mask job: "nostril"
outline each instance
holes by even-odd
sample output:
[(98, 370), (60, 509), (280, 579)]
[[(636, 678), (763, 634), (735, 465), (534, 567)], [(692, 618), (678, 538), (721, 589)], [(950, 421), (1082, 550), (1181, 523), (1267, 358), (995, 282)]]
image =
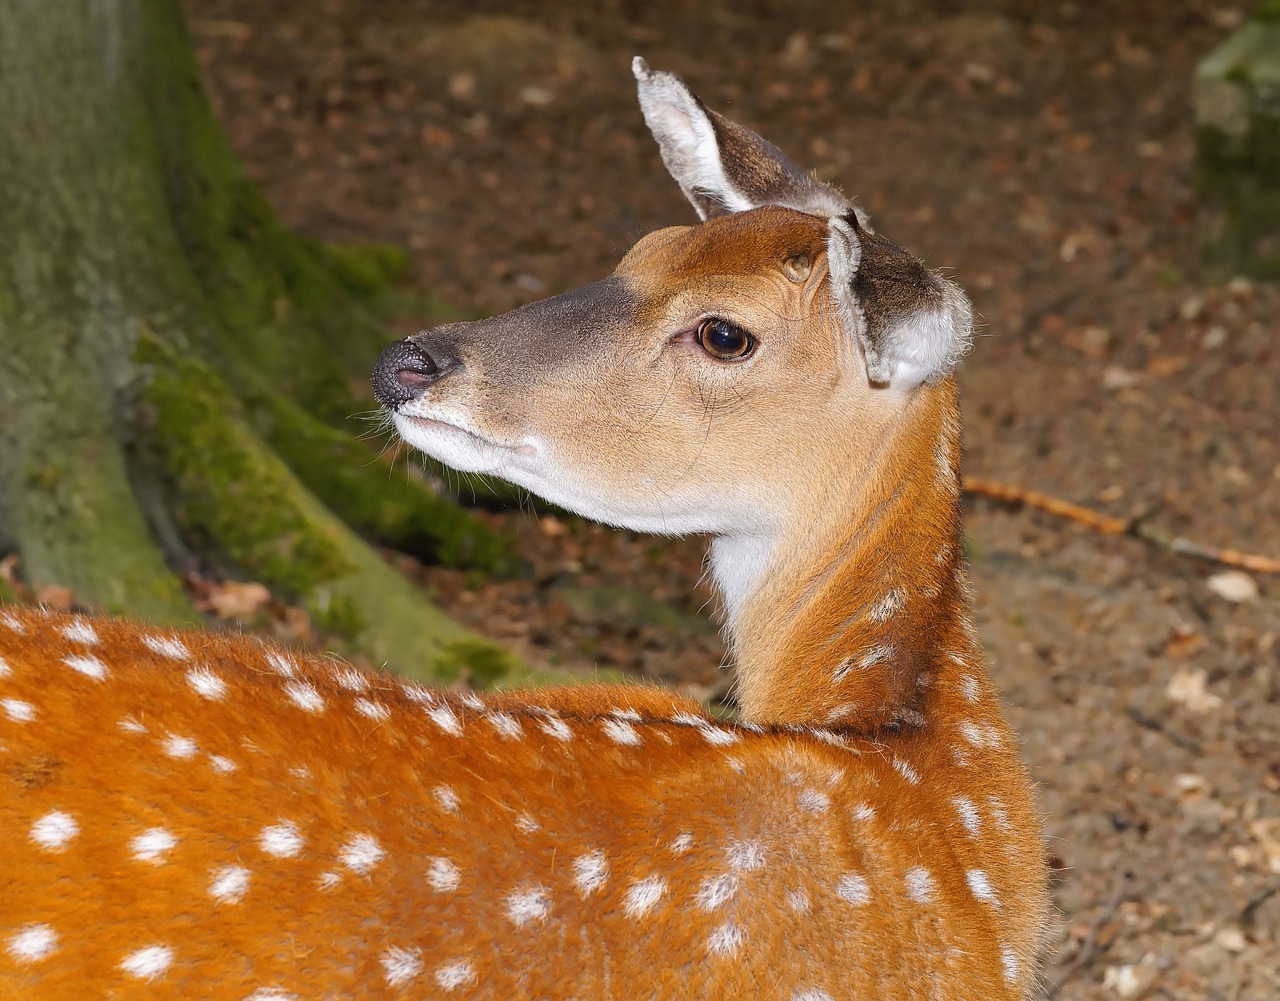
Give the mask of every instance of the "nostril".
[(410, 337), (389, 345), (384, 349), (373, 370), (372, 383), (376, 398), (383, 406), (392, 409), (419, 397), (428, 386), (439, 379), (443, 373), (442, 368), (423, 346)]
[(430, 371), (423, 369), (402, 368), (397, 371), (395, 377), (400, 384), (407, 389), (412, 389), (424, 386), (434, 381), (432, 377), (439, 371), (436, 365), (431, 361)]

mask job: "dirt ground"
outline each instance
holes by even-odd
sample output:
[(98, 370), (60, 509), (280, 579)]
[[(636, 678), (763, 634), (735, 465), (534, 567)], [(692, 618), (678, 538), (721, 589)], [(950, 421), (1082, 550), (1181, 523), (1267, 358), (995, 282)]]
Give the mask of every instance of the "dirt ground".
[[(207, 83), (244, 164), (290, 225), (327, 239), (397, 241), (416, 252), (410, 280), (464, 316), (494, 312), (601, 277), (643, 231), (693, 219), (643, 127), (627, 62), (634, 53), (685, 76), (711, 105), (748, 124), (858, 198), (884, 233), (952, 273), (970, 292), (983, 321), (976, 350), (963, 369), (969, 474), (1014, 482), (1208, 544), (1280, 556), (1280, 354), (1275, 345), (1280, 288), (1204, 279), (1196, 266), (1189, 81), (1196, 61), (1241, 22), (1246, 5), (1209, 2), (893, 2), (862, 6), (753, 0), (723, 7), (675, 0), (600, 0), (592, 4), (323, 0), (188, 0)], [(1055, 866), (1058, 918), (1045, 988), (1063, 998), (1271, 999), (1280, 996), (1280, 580), (1263, 577), (1237, 595), (1212, 576), (1223, 568), (979, 499), (967, 513), (979, 620), (988, 655), (1037, 780)], [(513, 516), (536, 579), (494, 585), (438, 570), (421, 571), (446, 609), (534, 658), (576, 667), (619, 666), (707, 691), (723, 676), (697, 539), (675, 544), (527, 514)], [(608, 588), (634, 588), (680, 606), (679, 622)]]

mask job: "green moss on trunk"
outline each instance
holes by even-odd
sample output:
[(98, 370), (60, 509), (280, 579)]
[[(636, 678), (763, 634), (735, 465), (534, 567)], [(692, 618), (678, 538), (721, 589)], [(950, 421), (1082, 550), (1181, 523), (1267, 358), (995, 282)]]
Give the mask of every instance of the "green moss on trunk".
[[(0, 546), (18, 549), (33, 583), (70, 586), (81, 602), (166, 621), (195, 617), (165, 559), (199, 564), (213, 557), (302, 603), (318, 622), (379, 663), (427, 677), (512, 678), (523, 672), (509, 655), (448, 619), (384, 564), (307, 486), (373, 536), (419, 541), (422, 553), (489, 570), (503, 566), (503, 543), (473, 518), (419, 485), (387, 484), (362, 445), (341, 435), (349, 415), (360, 408), (349, 387), (367, 374), (385, 339), (387, 311), (405, 304), (391, 286), (407, 260), (403, 250), (386, 247), (330, 247), (286, 231), (242, 171), (205, 97), (179, 0), (140, 0), (127, 4), (8, 5), (0, 38), (0, 99), (7, 121), (0, 135), (0, 354)], [(391, 510), (379, 511), (379, 488), (394, 501)]]
[(166, 467), (173, 473), (172, 506), (185, 537), (207, 550), (218, 552), (269, 588), (301, 604), (324, 630), (345, 640), (348, 649), (399, 672), (436, 681), (452, 681), (466, 672), (469, 680), (484, 684), (522, 672), (521, 664), (504, 649), (465, 630), (434, 608), (310, 493), (277, 454), (250, 428), (239, 401), (208, 364), (180, 356), (153, 333), (139, 339), (136, 358), (151, 370), (144, 397), (151, 410), (152, 437)]
[(512, 541), (497, 534), (472, 513), (380, 461), (364, 444), (310, 416), (291, 401), (274, 394), (250, 400), (252, 408), (261, 415), (254, 423), (265, 430), (266, 441), (325, 505), (349, 524), (380, 543), (427, 560), (509, 577), (524, 572), (524, 564), (512, 554)]

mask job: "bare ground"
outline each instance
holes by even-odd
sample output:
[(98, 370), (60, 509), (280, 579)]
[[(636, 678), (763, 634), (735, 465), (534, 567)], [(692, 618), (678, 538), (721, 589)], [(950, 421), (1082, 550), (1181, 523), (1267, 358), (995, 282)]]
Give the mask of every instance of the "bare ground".
[[(1280, 555), (1280, 354), (1275, 347), (1280, 289), (1201, 278), (1196, 263), (1189, 86), (1194, 62), (1239, 23), (1244, 5), (1180, 0), (1163, 3), (899, 2), (852, 14), (836, 5), (749, 0), (726, 9), (688, 2), (515, 3), (189, 0), (206, 79), (240, 156), (290, 224), (323, 238), (403, 242), (417, 254), (411, 280), (463, 314), (489, 313), (602, 276), (641, 232), (692, 218), (643, 129), (627, 65), (634, 52), (684, 75), (710, 104), (749, 124), (859, 198), (885, 233), (953, 273), (970, 291), (983, 321), (979, 344), (964, 373), (969, 473), (1019, 483), (1206, 543)], [(1276, 998), (1280, 982), (1280, 581), (1257, 577), (1258, 597), (1229, 602), (1209, 582), (1221, 568), (977, 500), (968, 520), (981, 633), (1039, 786), (1056, 872), (1057, 924), (1046, 987), (1064, 998)], [(580, 667), (621, 666), (680, 684), (715, 685), (722, 650), (712, 628), (665, 622), (627, 604), (583, 600), (604, 585), (637, 588), (696, 612), (707, 603), (699, 541), (670, 543), (532, 515), (513, 515), (536, 579), (493, 585), (431, 568), (418, 570), (450, 612), (539, 659)]]

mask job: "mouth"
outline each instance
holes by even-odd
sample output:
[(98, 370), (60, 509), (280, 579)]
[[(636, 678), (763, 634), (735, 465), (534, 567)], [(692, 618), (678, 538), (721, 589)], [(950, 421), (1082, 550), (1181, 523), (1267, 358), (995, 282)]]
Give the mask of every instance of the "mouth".
[(463, 426), (440, 418), (406, 414), (399, 412), (393, 415), (397, 426), (402, 437), (411, 444), (428, 451), (421, 443), (424, 435), (458, 443), (460, 439), (474, 447), (487, 448), (522, 456), (534, 456), (537, 451), (536, 445), (528, 440), (511, 443), (502, 442)]

